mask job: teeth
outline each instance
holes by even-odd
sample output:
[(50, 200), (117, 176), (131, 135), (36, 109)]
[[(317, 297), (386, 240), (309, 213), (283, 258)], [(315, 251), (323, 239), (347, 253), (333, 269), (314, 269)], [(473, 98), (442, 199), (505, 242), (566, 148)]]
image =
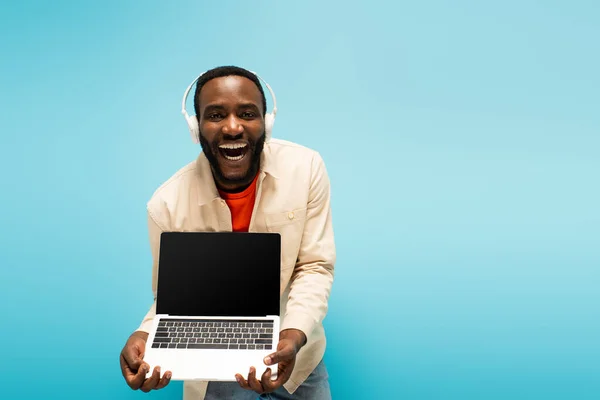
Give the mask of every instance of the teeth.
[(237, 161), (242, 159), (243, 157), (243, 155), (242, 155), (235, 157), (229, 157), (231, 156), (224, 155), (224, 157), (228, 160), (233, 161)]
[(248, 145), (244, 144), (238, 143), (235, 143), (231, 144), (223, 144), (219, 146), (219, 148), (226, 149), (235, 149), (244, 148)]

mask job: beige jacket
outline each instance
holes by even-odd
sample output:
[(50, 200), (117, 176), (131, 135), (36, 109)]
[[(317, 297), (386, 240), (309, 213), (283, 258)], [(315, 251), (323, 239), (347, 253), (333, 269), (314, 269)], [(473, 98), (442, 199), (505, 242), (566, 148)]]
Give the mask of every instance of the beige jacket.
[[(328, 309), (328, 300), (333, 280), (336, 255), (330, 205), (330, 183), (323, 160), (317, 152), (293, 143), (272, 138), (265, 145), (261, 161), (261, 170), (257, 184), (257, 196), (249, 230), (253, 232), (277, 232), (281, 234), (282, 245), (281, 266), (281, 330), (293, 328), (303, 331), (307, 337), (307, 343), (298, 353), (294, 370), (284, 388), (293, 393), (318, 364), (325, 353), (326, 340), (322, 322)], [(158, 258), (160, 233), (164, 231), (232, 231), (231, 214), (224, 200), (220, 198), (206, 158), (202, 152), (197, 159), (180, 170), (157, 189), (147, 205), (150, 243), (153, 261), (152, 272), (152, 291), (156, 299)], [(184, 382), (184, 400), (203, 400), (208, 382)], [(148, 333), (155, 313), (155, 301), (138, 329)]]

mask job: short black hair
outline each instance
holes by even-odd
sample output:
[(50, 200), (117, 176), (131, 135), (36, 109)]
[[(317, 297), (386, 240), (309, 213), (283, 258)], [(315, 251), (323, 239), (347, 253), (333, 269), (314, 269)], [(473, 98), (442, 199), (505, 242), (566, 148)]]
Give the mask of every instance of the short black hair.
[(235, 66), (220, 66), (207, 71), (198, 79), (194, 96), (194, 109), (197, 117), (200, 118), (200, 92), (203, 86), (209, 81), (216, 78), (228, 76), (239, 76), (247, 78), (254, 82), (261, 94), (263, 110), (263, 117), (266, 112), (266, 99), (264, 91), (257, 76), (253, 73), (243, 68)]

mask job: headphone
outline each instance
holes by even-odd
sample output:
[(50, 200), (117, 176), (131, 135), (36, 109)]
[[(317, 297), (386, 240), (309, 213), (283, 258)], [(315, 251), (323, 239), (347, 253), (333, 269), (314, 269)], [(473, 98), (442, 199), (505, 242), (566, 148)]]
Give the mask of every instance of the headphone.
[[(194, 84), (207, 72), (205, 71), (196, 78), (187, 88), (184, 94), (182, 102), (182, 113), (187, 123), (193, 143), (199, 144), (199, 123), (197, 117), (194, 115), (189, 115), (186, 110), (186, 101), (189, 93)], [(272, 89), (268, 83), (254, 72), (250, 71), (252, 73), (265, 84), (269, 91), (273, 102), (273, 108), (271, 113), (265, 113), (265, 124), (266, 142), (270, 139), (277, 111), (276, 97)]]

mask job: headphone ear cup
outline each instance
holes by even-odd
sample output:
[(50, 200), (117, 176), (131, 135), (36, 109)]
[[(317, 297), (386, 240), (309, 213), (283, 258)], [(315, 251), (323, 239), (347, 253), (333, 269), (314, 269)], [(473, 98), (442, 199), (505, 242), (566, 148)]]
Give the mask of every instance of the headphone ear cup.
[(274, 117), (272, 113), (266, 113), (265, 116), (265, 125), (266, 137), (267, 141), (271, 137), (274, 123)]
[(199, 142), (199, 124), (197, 119), (195, 115), (193, 115), (186, 118), (188, 125), (191, 137), (194, 143), (198, 144)]

